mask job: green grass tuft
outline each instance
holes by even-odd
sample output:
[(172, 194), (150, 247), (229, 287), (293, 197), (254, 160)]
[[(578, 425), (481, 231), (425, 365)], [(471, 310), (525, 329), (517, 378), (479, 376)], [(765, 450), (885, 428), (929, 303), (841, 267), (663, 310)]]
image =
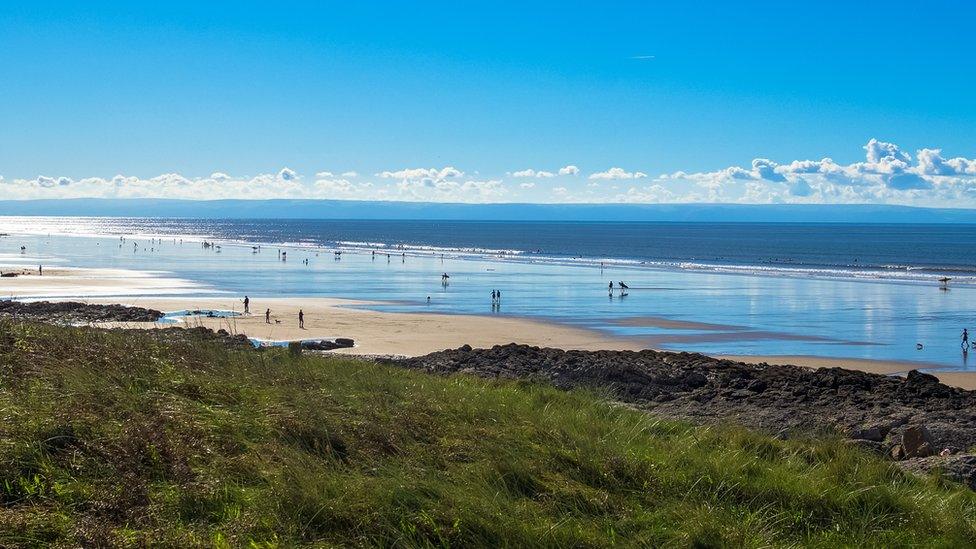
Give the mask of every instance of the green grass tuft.
[(780, 440), (735, 428), (702, 428), (659, 419), (611, 403), (587, 392), (564, 392), (535, 383), (490, 381), (462, 376), (444, 378), (348, 359), (305, 356), (282, 350), (247, 353), (197, 341), (164, 343), (153, 335), (0, 322), (0, 546), (95, 545), (214, 546), (559, 546), (658, 545), (700, 547), (733, 546), (970, 546), (976, 543), (976, 495), (961, 487), (902, 474), (896, 467), (835, 440)]

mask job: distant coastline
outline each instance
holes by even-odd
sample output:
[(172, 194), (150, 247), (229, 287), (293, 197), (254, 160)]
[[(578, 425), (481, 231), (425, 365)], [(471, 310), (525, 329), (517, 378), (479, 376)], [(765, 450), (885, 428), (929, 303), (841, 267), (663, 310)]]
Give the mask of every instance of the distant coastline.
[(976, 224), (976, 209), (953, 209), (890, 205), (852, 204), (739, 204), (705, 203), (701, 204), (503, 203), (482, 204), (385, 201), (277, 199), (271, 200), (243, 200), (113, 199), (82, 198), (47, 200), (0, 200), (0, 215), (144, 217), (169, 218), (174, 217), (250, 219), (354, 219), (421, 220), (530, 221), (711, 222), (790, 222), (813, 223)]

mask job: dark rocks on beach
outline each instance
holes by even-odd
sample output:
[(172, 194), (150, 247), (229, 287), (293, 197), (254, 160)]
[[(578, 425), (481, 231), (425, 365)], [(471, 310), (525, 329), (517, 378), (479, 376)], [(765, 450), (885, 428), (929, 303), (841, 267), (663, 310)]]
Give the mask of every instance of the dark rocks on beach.
[(347, 338), (337, 338), (333, 340), (326, 340), (306, 341), (300, 342), (300, 347), (307, 350), (324, 351), (346, 348), (350, 348), (354, 346), (354, 340)]
[(906, 428), (901, 434), (902, 439), (901, 446), (905, 458), (924, 457), (929, 457), (935, 453), (933, 448), (935, 443), (927, 428), (923, 425), (914, 425)]
[(14, 318), (56, 324), (71, 324), (101, 322), (155, 322), (164, 316), (163, 312), (151, 309), (113, 304), (104, 305), (100, 304), (90, 304), (75, 302), (24, 302), (9, 300), (0, 300), (0, 317)]
[(211, 342), (242, 350), (253, 350), (254, 346), (245, 334), (232, 334), (223, 329), (215, 330), (201, 326), (191, 328), (173, 327), (149, 330), (130, 330), (136, 332), (149, 333), (165, 341), (173, 343), (186, 342)]
[(976, 392), (942, 385), (935, 376), (912, 370), (905, 379), (837, 368), (815, 369), (792, 366), (754, 365), (712, 358), (700, 354), (651, 351), (566, 351), (511, 344), (487, 349), (472, 349), (468, 346), (420, 357), (389, 361), (400, 366), (442, 374), (465, 373), (492, 378), (531, 378), (545, 380), (561, 388), (594, 387), (609, 391), (618, 400), (659, 415), (701, 423), (729, 421), (780, 436), (796, 433), (838, 432), (857, 446), (895, 458), (906, 466), (952, 448), (976, 447)]
[(971, 489), (976, 490), (976, 455), (968, 454), (935, 456), (902, 462), (901, 465), (907, 470), (919, 473), (936, 473), (948, 479), (965, 484)]

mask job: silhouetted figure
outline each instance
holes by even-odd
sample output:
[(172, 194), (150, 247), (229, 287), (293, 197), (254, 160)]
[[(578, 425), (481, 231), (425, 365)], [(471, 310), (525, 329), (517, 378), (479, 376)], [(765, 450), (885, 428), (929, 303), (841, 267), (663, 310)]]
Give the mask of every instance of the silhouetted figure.
[(267, 324), (271, 324), (271, 313), (270, 308), (267, 308), (265, 314), (265, 319)]
[(303, 310), (300, 309), (299, 314), (298, 312), (299, 325), (300, 329), (304, 329), (305, 328), (304, 323), (304, 315)]
[(249, 307), (250, 301), (248, 296), (246, 295), (243, 301), (244, 309), (244, 313), (246, 314), (250, 314)]
[(962, 333), (962, 341), (961, 343), (963, 348), (968, 348), (969, 344), (969, 340), (968, 331), (965, 327)]
[(610, 281), (609, 283), (608, 290), (611, 294), (612, 293), (614, 288), (614, 284), (613, 281)]

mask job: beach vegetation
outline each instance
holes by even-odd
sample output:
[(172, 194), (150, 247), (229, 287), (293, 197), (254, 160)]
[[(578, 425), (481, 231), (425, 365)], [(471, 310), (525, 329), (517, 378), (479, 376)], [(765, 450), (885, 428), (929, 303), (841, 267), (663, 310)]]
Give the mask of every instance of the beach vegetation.
[(278, 547), (304, 546), (495, 547), (682, 546), (686, 547), (857, 546), (971, 546), (976, 544), (976, 494), (955, 483), (904, 473), (891, 463), (834, 438), (779, 439), (731, 426), (700, 427), (660, 418), (611, 402), (594, 391), (562, 391), (537, 382), (488, 380), (462, 375), (441, 377), (351, 358), (293, 353), (286, 349), (248, 350), (204, 339), (160, 337), (159, 333), (63, 327), (0, 321), (0, 545), (7, 547), (71, 546)]

